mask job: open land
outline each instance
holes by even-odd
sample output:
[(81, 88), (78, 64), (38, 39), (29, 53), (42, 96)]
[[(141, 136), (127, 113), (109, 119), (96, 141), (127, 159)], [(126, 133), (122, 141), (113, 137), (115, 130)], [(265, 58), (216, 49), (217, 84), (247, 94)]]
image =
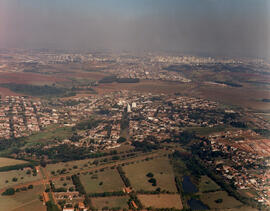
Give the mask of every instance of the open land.
[[(126, 175), (130, 180), (132, 187), (136, 190), (154, 190), (159, 187), (163, 190), (167, 190), (171, 192), (176, 192), (176, 188), (174, 182), (174, 176), (173, 171), (168, 159), (166, 158), (158, 158), (152, 160), (141, 162), (123, 167), (123, 169), (126, 173)], [(150, 183), (148, 181), (150, 178), (146, 176), (149, 173), (153, 173), (153, 178), (155, 178), (157, 182), (157, 186), (154, 186)]]
[(93, 204), (93, 206), (99, 210), (100, 210), (105, 207), (112, 208), (119, 208), (123, 209), (124, 208), (128, 208), (128, 201), (129, 197), (125, 196), (120, 196), (122, 197), (105, 197), (91, 198), (91, 200)]
[[(2, 188), (11, 187), (16, 185), (20, 185), (22, 184), (31, 182), (36, 181), (41, 179), (40, 173), (35, 176), (33, 176), (33, 174), (30, 168), (27, 170), (15, 170), (4, 172), (0, 172), (0, 187)], [(28, 174), (28, 170), (30, 171)]]
[(176, 194), (165, 194), (145, 195), (139, 194), (138, 197), (139, 199), (145, 207), (164, 208), (172, 208), (181, 209), (183, 208), (180, 196)]
[(0, 156), (0, 167), (10, 166), (14, 165), (23, 164), (29, 163), (27, 161), (19, 160), (8, 158), (1, 158)]
[(9, 211), (7, 210), (21, 211), (36, 210), (44, 211), (47, 209), (46, 208), (40, 200), (39, 195), (40, 193), (41, 195), (44, 190), (43, 184), (38, 186), (34, 186), (34, 188), (32, 189), (28, 189), (28, 190), (15, 193), (15, 195), (11, 196), (0, 196), (0, 210), (2, 210)]
[(80, 179), (87, 193), (98, 193), (107, 192), (122, 191), (124, 185), (119, 174), (118, 173), (116, 169), (110, 170), (112, 169), (105, 169), (104, 171), (100, 171), (96, 173), (92, 171), (92, 174), (88, 173), (84, 173), (80, 175)]
[(212, 180), (208, 177), (206, 176), (202, 176), (200, 180), (199, 187), (200, 192), (211, 192), (215, 191), (220, 190), (220, 187)]
[(207, 193), (200, 195), (200, 200), (201, 198), (202, 202), (209, 206), (212, 209), (226, 209), (238, 207), (242, 206), (243, 204), (227, 194), (226, 192), (222, 191), (217, 191), (219, 192)]

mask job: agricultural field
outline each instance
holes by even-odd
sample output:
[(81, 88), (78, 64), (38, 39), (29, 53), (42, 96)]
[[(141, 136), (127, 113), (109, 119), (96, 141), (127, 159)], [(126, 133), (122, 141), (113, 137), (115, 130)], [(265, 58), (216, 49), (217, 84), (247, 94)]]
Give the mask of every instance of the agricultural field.
[(223, 191), (216, 191), (218, 192), (213, 192), (207, 193), (200, 195), (200, 198), (203, 203), (207, 205), (212, 209), (226, 209), (239, 207), (243, 205), (243, 204), (234, 198), (230, 196), (228, 196), (227, 192)]
[(120, 176), (116, 169), (106, 169), (103, 171), (81, 173), (80, 178), (81, 182), (84, 187), (86, 192), (89, 193), (98, 193), (107, 192), (120, 191), (123, 189), (124, 185)]
[(149, 195), (145, 195), (139, 194), (138, 197), (144, 207), (163, 208), (172, 208), (181, 209), (183, 208), (182, 203), (180, 196), (181, 195), (175, 194), (162, 194), (156, 195), (158, 194)]
[(24, 183), (30, 182), (42, 179), (41, 174), (38, 174), (35, 176), (34, 177), (31, 169), (30, 172), (31, 170), (30, 174), (26, 174), (29, 173), (28, 170), (11, 170), (13, 171), (1, 172), (0, 173), (0, 187), (1, 189), (12, 186), (17, 185)]
[(0, 157), (0, 168), (3, 167), (7, 166), (11, 166), (20, 164), (24, 164), (28, 163), (27, 161), (19, 160), (8, 158)]
[(114, 196), (112, 197), (105, 197), (91, 198), (91, 199), (93, 206), (99, 210), (103, 210), (101, 209), (105, 207), (112, 208), (122, 208), (120, 209), (128, 208), (128, 203), (129, 197), (127, 196), (123, 196), (117, 197), (119, 196)]
[[(172, 192), (177, 192), (174, 180), (174, 175), (172, 167), (169, 162), (168, 158), (164, 157), (160, 158), (158, 158), (151, 160), (145, 161), (141, 161), (138, 163), (130, 165), (124, 166), (123, 169), (126, 174), (127, 178), (129, 179), (132, 187), (136, 190), (146, 190), (150, 191), (155, 190), (158, 188), (161, 188), (161, 190), (166, 190)], [(152, 173), (153, 177), (156, 181), (156, 186), (152, 185), (148, 180), (151, 178), (147, 176), (148, 173)]]
[(26, 191), (16, 192), (15, 195), (9, 196), (4, 196), (0, 195), (0, 210), (6, 211), (10, 210), (17, 211), (27, 211), (32, 210), (45, 211), (46, 209), (46, 205), (45, 207), (41, 201), (40, 202), (39, 196), (44, 190), (43, 184), (38, 186), (34, 186), (34, 188)]
[(211, 192), (215, 191), (220, 190), (220, 187), (211, 179), (207, 176), (205, 176), (205, 175), (201, 177), (199, 185), (199, 191), (203, 193), (204, 192)]

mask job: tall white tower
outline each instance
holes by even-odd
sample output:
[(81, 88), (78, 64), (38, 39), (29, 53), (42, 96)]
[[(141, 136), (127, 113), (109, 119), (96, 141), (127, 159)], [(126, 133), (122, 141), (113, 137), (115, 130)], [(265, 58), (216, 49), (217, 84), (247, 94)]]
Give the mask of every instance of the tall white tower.
[(131, 112), (131, 108), (130, 104), (127, 104), (127, 112), (130, 113)]

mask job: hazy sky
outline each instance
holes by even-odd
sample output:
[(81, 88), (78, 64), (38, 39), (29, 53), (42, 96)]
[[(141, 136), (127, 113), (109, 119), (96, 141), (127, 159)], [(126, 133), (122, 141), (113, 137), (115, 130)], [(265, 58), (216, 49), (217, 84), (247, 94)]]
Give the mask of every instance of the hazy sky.
[(134, 50), (138, 51), (149, 50), (170, 50), (184, 52), (205, 53), (232, 56), (249, 56), (270, 57), (270, 0), (0, 0), (0, 47), (31, 48), (76, 49), (93, 49)]

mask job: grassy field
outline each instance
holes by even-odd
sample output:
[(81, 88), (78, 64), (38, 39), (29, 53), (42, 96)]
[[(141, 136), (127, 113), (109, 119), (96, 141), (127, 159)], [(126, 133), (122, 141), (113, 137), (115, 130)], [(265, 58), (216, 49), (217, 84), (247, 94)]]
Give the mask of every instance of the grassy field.
[[(164, 157), (160, 158), (159, 158), (152, 160), (141, 162), (131, 165), (124, 166), (123, 169), (126, 173), (126, 175), (129, 179), (131, 183), (131, 186), (136, 190), (154, 190), (159, 187), (163, 190), (167, 190), (173, 192), (177, 192), (174, 180), (174, 176), (172, 167), (169, 162), (168, 158)], [(154, 174), (154, 178), (155, 178), (157, 182), (157, 186), (151, 186), (153, 185), (147, 181), (151, 178), (145, 176), (150, 172)]]
[(223, 126), (218, 126), (210, 128), (211, 127), (194, 127), (186, 128), (187, 131), (194, 132), (198, 135), (201, 136), (205, 136), (215, 132), (219, 132), (224, 131), (226, 127), (222, 125)]
[(89, 173), (80, 175), (80, 179), (87, 193), (98, 193), (107, 192), (120, 191), (123, 189), (124, 185), (120, 176), (116, 169), (107, 169), (102, 172), (99, 171), (98, 173), (89, 174)]
[(71, 136), (72, 134), (72, 132), (71, 127), (58, 127), (58, 125), (51, 125), (43, 131), (36, 133), (35, 133), (31, 135), (26, 138), (26, 141), (30, 143), (35, 143), (47, 141), (58, 139), (62, 140)]
[(38, 185), (40, 186), (34, 186), (34, 188), (30, 190), (18, 192), (11, 196), (4, 196), (0, 195), (0, 210), (7, 211), (15, 210), (18, 211), (26, 211), (33, 210), (44, 211), (47, 209), (46, 208), (39, 199), (39, 194), (41, 194), (44, 190), (43, 185)]
[(21, 206), (16, 208), (13, 210), (11, 211), (25, 211), (34, 210), (41, 211), (45, 211), (47, 210), (46, 205), (45, 207), (39, 199), (36, 199), (32, 201)]
[(102, 210), (103, 207), (114, 208), (118, 207), (122, 209), (127, 208), (128, 208), (128, 203), (129, 197), (127, 196), (122, 196), (120, 197), (105, 197), (91, 198), (91, 200), (93, 204), (93, 206), (99, 210)]
[(140, 200), (144, 207), (164, 208), (174, 208), (181, 209), (183, 208), (181, 200), (180, 195), (176, 194), (171, 194), (149, 195), (145, 195), (139, 194), (141, 195), (138, 195), (139, 200)]
[(4, 158), (0, 157), (0, 167), (10, 166), (15, 165), (29, 163), (27, 162), (22, 160), (18, 160), (9, 158)]
[(59, 173), (58, 172), (64, 169), (66, 169), (66, 173), (67, 172), (71, 173), (79, 170), (90, 169), (88, 168), (96, 166), (91, 163), (96, 159), (84, 159), (86, 160), (81, 160), (66, 162), (61, 162), (53, 164), (49, 164), (46, 166), (46, 170), (48, 174), (53, 176), (52, 171), (56, 172), (55, 173), (55, 175), (59, 175)]
[[(31, 174), (27, 174), (27, 170), (11, 170), (13, 171), (4, 172), (0, 172), (0, 189), (20, 184), (37, 180), (41, 179), (41, 178), (40, 174), (37, 174), (37, 176), (33, 176), (31, 171)], [(17, 178), (17, 181), (12, 181), (13, 178)]]
[[(55, 175), (59, 175), (59, 172), (64, 169), (66, 169), (66, 173), (72, 173), (77, 172), (81, 170), (87, 170), (96, 167), (97, 165), (92, 162), (97, 161), (98, 161), (98, 165), (101, 164), (108, 162), (109, 161), (105, 161), (106, 159), (108, 160), (113, 156), (104, 156), (106, 157), (96, 158), (92, 158), (88, 159), (71, 161), (67, 162), (61, 162), (53, 164), (49, 164), (46, 166), (46, 170), (49, 175), (53, 176)], [(52, 174), (52, 171), (56, 172), (54, 173), (56, 174)]]
[[(201, 201), (212, 209), (226, 209), (239, 207), (243, 205), (242, 203), (238, 201), (234, 198), (230, 196), (224, 191), (219, 191), (215, 192), (207, 193), (200, 195), (200, 197)], [(220, 202), (216, 202), (219, 200), (220, 200)]]
[(212, 180), (207, 176), (202, 176), (199, 184), (199, 190), (200, 192), (204, 192), (215, 191), (220, 190), (220, 187)]

